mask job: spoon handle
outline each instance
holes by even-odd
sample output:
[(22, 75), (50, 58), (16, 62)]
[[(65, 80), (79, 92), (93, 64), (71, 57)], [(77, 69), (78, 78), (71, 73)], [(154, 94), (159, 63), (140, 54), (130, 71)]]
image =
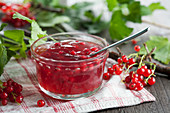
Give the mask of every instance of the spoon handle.
[(145, 33), (149, 30), (149, 27), (145, 28), (145, 29), (138, 32), (130, 36), (125, 38), (110, 45), (106, 47), (105, 47), (102, 49), (92, 54), (89, 55), (91, 56), (95, 55), (105, 50), (107, 50), (107, 49), (115, 46), (123, 43), (130, 40), (135, 38)]

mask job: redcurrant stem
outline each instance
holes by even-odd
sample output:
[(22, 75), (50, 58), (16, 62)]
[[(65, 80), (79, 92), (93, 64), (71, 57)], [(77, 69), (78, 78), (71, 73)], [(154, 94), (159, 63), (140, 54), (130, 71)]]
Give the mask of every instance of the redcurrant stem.
[(14, 44), (20, 45), (22, 44), (19, 44), (19, 43), (6, 38), (3, 38), (3, 40)]
[(132, 53), (134, 54), (130, 54), (130, 55), (126, 57), (129, 58), (133, 56), (136, 57), (139, 55), (136, 53)]
[(152, 74), (151, 74), (145, 79), (146, 83), (148, 83), (148, 79), (151, 78)]
[(0, 79), (0, 87), (3, 88), (3, 83)]
[[(154, 71), (156, 70), (156, 64), (153, 64), (155, 63), (145, 61), (145, 63), (151, 64), (150, 65), (150, 69), (152, 69), (152, 66)], [(154, 66), (154, 67), (153, 68), (153, 66)]]
[(139, 54), (137, 54), (134, 59), (136, 60), (137, 59)]
[(124, 70), (125, 68), (126, 62), (125, 65), (124, 64), (122, 69)]
[(137, 65), (137, 63), (135, 63), (129, 66), (128, 65), (128, 69), (124, 72), (127, 73), (132, 66)]
[(25, 38), (30, 40), (31, 38), (27, 36), (25, 36)]
[(142, 61), (144, 60), (145, 56), (144, 54), (141, 58), (138, 68), (140, 68), (142, 65)]
[(26, 45), (27, 48), (31, 47), (31, 45)]
[(12, 95), (15, 101), (19, 106), (21, 104), (16, 101), (16, 99), (15, 95), (17, 95), (15, 93), (11, 92)]

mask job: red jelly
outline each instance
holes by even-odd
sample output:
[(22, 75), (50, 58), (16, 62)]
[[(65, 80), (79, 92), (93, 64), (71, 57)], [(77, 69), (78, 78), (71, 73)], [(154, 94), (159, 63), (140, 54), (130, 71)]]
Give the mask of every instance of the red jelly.
[[(47, 39), (47, 42), (40, 44), (38, 42), (43, 39), (40, 39), (33, 44), (31, 48), (33, 58), (34, 58), (36, 66), (37, 72), (38, 81), (41, 89), (47, 94), (56, 98), (63, 99), (72, 99), (93, 94), (93, 92), (97, 91), (102, 83), (102, 76), (104, 69), (106, 59), (108, 56), (108, 52), (106, 51), (99, 54), (95, 56), (91, 57), (88, 55), (99, 50), (107, 45), (107, 43), (103, 40), (101, 38), (97, 38), (87, 35), (85, 35), (93, 39), (94, 38), (97, 40), (101, 41), (102, 43), (94, 43), (94, 42), (87, 40), (82, 40), (82, 38), (77, 36), (76, 36), (75, 40), (73, 36), (71, 36), (67, 39), (59, 38), (55, 39), (56, 35), (52, 37), (56, 40)], [(103, 42), (106, 45), (102, 45)]]

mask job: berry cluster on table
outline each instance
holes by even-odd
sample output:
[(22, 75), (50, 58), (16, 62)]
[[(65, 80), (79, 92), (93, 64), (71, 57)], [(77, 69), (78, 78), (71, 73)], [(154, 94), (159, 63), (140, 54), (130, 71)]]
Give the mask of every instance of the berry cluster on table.
[[(156, 80), (155, 79), (156, 75), (155, 74), (156, 65), (152, 63), (150, 67), (147, 67), (145, 64), (144, 59), (145, 55), (143, 56), (142, 57), (140, 62), (138, 63), (136, 63), (136, 59), (139, 57), (138, 53), (134, 54), (130, 54), (129, 56), (123, 55), (117, 59), (117, 64), (115, 64), (110, 67), (108, 67), (107, 72), (103, 74), (103, 79), (108, 80), (114, 75), (121, 75), (123, 73), (125, 76), (122, 77), (122, 81), (125, 85), (127, 89), (139, 91), (143, 89), (146, 85), (151, 85), (155, 84)], [(138, 45), (137, 44), (134, 48), (135, 51), (138, 52), (140, 51), (140, 46)], [(133, 66), (138, 65), (138, 67), (137, 69)]]

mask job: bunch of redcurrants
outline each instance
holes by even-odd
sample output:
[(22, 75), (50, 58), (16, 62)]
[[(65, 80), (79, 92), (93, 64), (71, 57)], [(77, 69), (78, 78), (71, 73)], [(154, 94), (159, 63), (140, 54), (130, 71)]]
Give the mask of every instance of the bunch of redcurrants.
[[(110, 79), (112, 75), (120, 75), (123, 71), (125, 76), (124, 76), (122, 81), (123, 81), (128, 89), (133, 90), (139, 91), (143, 89), (147, 84), (150, 85), (151, 85), (155, 84), (155, 77), (156, 75), (154, 74), (156, 66), (155, 64), (151, 64), (150, 68), (147, 67), (143, 61), (144, 56), (143, 58), (142, 56), (140, 63), (136, 63), (136, 61), (138, 54), (133, 54), (135, 55), (130, 55), (128, 56), (124, 55), (118, 58), (117, 60), (117, 64), (112, 65), (112, 67), (109, 67), (106, 73), (103, 74), (103, 79), (108, 80)], [(134, 50), (138, 52), (139, 50), (140, 52), (140, 45), (139, 47), (138, 45), (134, 47)], [(129, 71), (135, 66), (133, 65), (138, 65), (138, 68), (133, 71)], [(131, 57), (134, 56), (136, 57)]]
[(15, 12), (17, 12), (24, 16), (25, 16), (31, 19), (35, 19), (35, 15), (34, 17), (33, 15), (30, 11), (31, 4), (27, 3), (28, 4), (8, 4), (1, 2), (0, 3), (0, 9), (4, 14), (4, 15), (1, 20), (3, 21), (1, 22), (6, 22), (11, 24), (15, 27), (22, 27), (26, 25), (27, 23), (28, 25), (28, 22), (24, 20), (18, 19), (14, 19), (12, 18)]
[(22, 85), (21, 85), (17, 83), (11, 79), (10, 79), (6, 82), (0, 82), (1, 83), (0, 88), (0, 98), (2, 101), (1, 100), (2, 105), (7, 105), (8, 103), (8, 101), (20, 103), (22, 103), (22, 102), (24, 98), (22, 95), (22, 93), (21, 93), (23, 89)]

